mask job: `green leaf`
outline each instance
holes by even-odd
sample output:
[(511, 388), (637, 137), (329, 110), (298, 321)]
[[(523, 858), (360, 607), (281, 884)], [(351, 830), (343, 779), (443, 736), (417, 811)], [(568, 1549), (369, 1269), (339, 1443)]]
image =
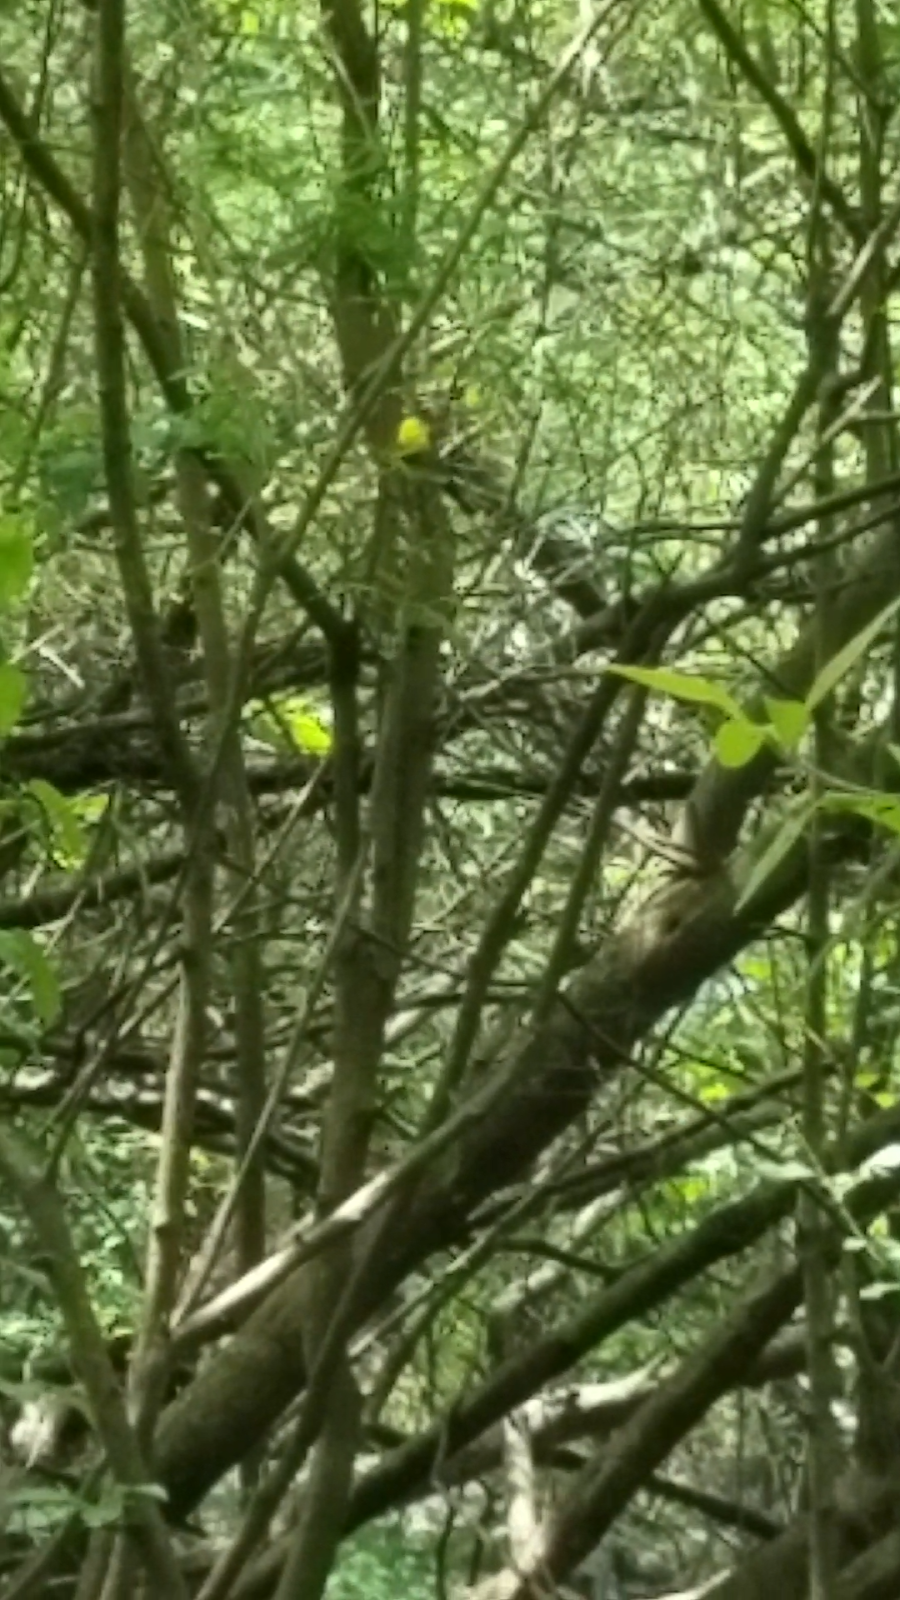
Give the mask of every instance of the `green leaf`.
[(879, 1300), (890, 1294), (900, 1292), (900, 1282), (893, 1280), (883, 1280), (863, 1286), (858, 1292), (860, 1299), (871, 1301)]
[(840, 792), (836, 791), (821, 796), (819, 800), (820, 809), (830, 812), (858, 816), (900, 835), (900, 799), (888, 794)]
[(75, 804), (64, 796), (51, 784), (41, 779), (30, 780), (28, 788), (48, 820), (53, 838), (54, 854), (59, 865), (71, 868), (83, 862), (86, 852), (86, 840), (77, 816)]
[(92, 1529), (98, 1529), (116, 1524), (122, 1519), (124, 1512), (124, 1493), (117, 1485), (110, 1485), (96, 1502), (82, 1501), (79, 1508), (81, 1518), (86, 1526)]
[(333, 734), (311, 704), (299, 695), (272, 699), (264, 709), (262, 702), (253, 702), (248, 708), (254, 733), (277, 747), (287, 744), (308, 754), (323, 757), (327, 756), (333, 748)]
[(768, 716), (773, 730), (781, 746), (786, 750), (792, 750), (798, 745), (808, 729), (810, 722), (809, 708), (801, 701), (767, 699), (765, 703)]
[(767, 880), (777, 869), (790, 852), (809, 824), (815, 807), (805, 798), (794, 811), (788, 815), (772, 841), (755, 865), (738, 900), (737, 909), (742, 909), (753, 897)]
[(32, 935), (21, 929), (0, 931), (0, 960), (27, 982), (36, 1012), (44, 1024), (51, 1024), (59, 1014), (61, 1000), (59, 983), (54, 969), (42, 948)]
[(19, 599), (26, 593), (33, 571), (33, 543), (30, 529), (22, 517), (10, 515), (0, 516), (0, 605), (7, 605)]
[(315, 715), (308, 712), (297, 712), (288, 715), (287, 720), (292, 735), (299, 748), (311, 754), (326, 755), (332, 750), (333, 740), (331, 733)]
[(6, 1505), (24, 1508), (31, 1512), (43, 1513), (45, 1517), (54, 1515), (60, 1518), (70, 1516), (79, 1506), (79, 1498), (66, 1488), (40, 1485), (26, 1482), (18, 1488), (4, 1490), (4, 1501)]
[(806, 697), (805, 704), (810, 711), (814, 710), (824, 701), (854, 664), (864, 655), (887, 622), (900, 606), (900, 596), (893, 600), (864, 628), (843, 646), (820, 671)]
[(11, 731), (19, 720), (23, 711), (27, 692), (27, 683), (24, 674), (17, 668), (8, 663), (2, 663), (0, 667), (0, 738)]
[(654, 692), (661, 693), (682, 701), (714, 707), (733, 720), (742, 720), (744, 715), (737, 703), (724, 687), (704, 678), (664, 668), (644, 668), (636, 666), (610, 665), (607, 670)]
[(722, 724), (717, 731), (713, 741), (713, 745), (717, 759), (723, 767), (734, 769), (744, 767), (752, 761), (765, 741), (766, 735), (765, 730), (744, 717), (730, 719)]

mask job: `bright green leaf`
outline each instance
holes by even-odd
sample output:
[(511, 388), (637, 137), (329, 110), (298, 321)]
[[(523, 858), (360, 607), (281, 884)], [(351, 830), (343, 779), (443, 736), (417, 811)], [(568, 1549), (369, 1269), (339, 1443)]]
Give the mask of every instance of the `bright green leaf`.
[(298, 695), (274, 699), (267, 703), (252, 702), (248, 708), (252, 719), (251, 725), (255, 734), (277, 747), (287, 743), (307, 754), (323, 757), (329, 755), (333, 747), (333, 734), (308, 701)]
[(900, 799), (887, 794), (842, 792), (836, 791), (820, 796), (819, 805), (822, 810), (860, 817), (900, 835)]
[(82, 823), (96, 823), (105, 815), (110, 803), (109, 795), (101, 792), (85, 792), (72, 797), (69, 803), (73, 812)]
[(27, 590), (33, 572), (33, 544), (30, 530), (22, 517), (7, 515), (0, 517), (0, 605), (6, 605), (21, 598)]
[(765, 703), (767, 713), (773, 730), (781, 746), (786, 750), (792, 750), (798, 745), (809, 727), (810, 715), (808, 708), (800, 701), (767, 699)]
[(744, 717), (730, 719), (722, 724), (717, 731), (713, 741), (713, 745), (717, 759), (723, 767), (735, 769), (745, 766), (754, 759), (765, 740), (765, 730)]
[(735, 720), (743, 720), (743, 713), (733, 698), (724, 687), (704, 678), (664, 668), (644, 668), (636, 666), (610, 665), (607, 670), (650, 690), (686, 702), (714, 707)]
[(296, 712), (287, 715), (287, 721), (294, 740), (299, 748), (310, 754), (326, 755), (332, 750), (333, 740), (331, 733), (315, 715), (308, 712)]
[(28, 786), (29, 790), (39, 804), (49, 823), (55, 848), (54, 853), (60, 865), (72, 867), (83, 862), (86, 852), (86, 844), (84, 834), (79, 822), (74, 803), (61, 794), (54, 786), (42, 779), (33, 779)]
[(15, 726), (21, 716), (26, 699), (27, 687), (25, 676), (19, 669), (8, 663), (2, 663), (0, 667), (0, 737), (9, 733)]
[(806, 705), (809, 710), (814, 710), (824, 701), (850, 669), (866, 652), (889, 620), (900, 606), (900, 596), (893, 600), (864, 628), (843, 646), (820, 671), (806, 697)]
[(27, 982), (37, 1015), (44, 1024), (51, 1024), (59, 1014), (61, 1001), (59, 982), (54, 969), (40, 945), (32, 935), (21, 929), (0, 930), (0, 960)]

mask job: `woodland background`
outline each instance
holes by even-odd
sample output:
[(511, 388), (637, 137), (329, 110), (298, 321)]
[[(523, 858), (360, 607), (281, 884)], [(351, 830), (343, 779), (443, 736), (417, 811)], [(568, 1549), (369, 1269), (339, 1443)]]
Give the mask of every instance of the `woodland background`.
[(124, 1), (29, 0), (0, 6), (0, 1388), (3, 1410), (0, 1595), (306, 1600), (391, 1596), (889, 1600), (900, 1595), (900, 931), (900, 438), (894, 400), (900, 255), (900, 19), (879, 0), (522, 0)]

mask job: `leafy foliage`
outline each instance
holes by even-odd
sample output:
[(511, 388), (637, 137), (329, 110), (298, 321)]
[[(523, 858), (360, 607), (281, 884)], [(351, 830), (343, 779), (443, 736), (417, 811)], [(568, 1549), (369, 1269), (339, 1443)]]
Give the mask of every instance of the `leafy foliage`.
[[(896, 22), (873, 7), (604, 6), (563, 71), (574, 19), (558, 6), (465, 0), (291, 8), (281, 0), (128, 7), (121, 58), (113, 0), (84, 13), (31, 0), (9, 19), (0, 101), (11, 156), (0, 177), (0, 761), (1, 1170), (5, 1265), (0, 1331), (15, 1370), (63, 1344), (85, 1382), (3, 1379), (9, 1408), (76, 1396), (94, 1431), (51, 1484), (34, 1458), (13, 1493), (5, 1564), (71, 1516), (86, 1535), (138, 1522), (171, 1590), (166, 1515), (197, 1518), (188, 1565), (207, 1582), (248, 1510), (221, 1478), (310, 1453), (298, 1503), (328, 1506), (316, 1522), (282, 1500), (291, 1555), (254, 1544), (248, 1582), (287, 1600), (295, 1557), (305, 1594), (472, 1593), (499, 1563), (519, 1600), (534, 1569), (562, 1583), (595, 1542), (638, 1594), (697, 1583), (793, 1521), (806, 1468), (833, 1528), (829, 1455), (852, 1454), (835, 1396), (853, 1413), (860, 1482), (895, 1475), (899, 1433), (874, 1464), (863, 1455), (894, 1378), (897, 1265), (897, 574), (893, 331)], [(119, 1396), (79, 1290), (112, 1349), (123, 1332), (160, 1483), (148, 1484), (97, 1400)], [(345, 1345), (365, 1402), (355, 1435), (329, 1363)], [(197, 1369), (156, 1379), (169, 1328)], [(443, 1515), (413, 1539), (408, 1507), (435, 1492)], [(519, 1551), (522, 1476), (540, 1543)], [(770, 1303), (758, 1299), (759, 1269), (782, 1273)], [(61, 1198), (54, 1249), (34, 1244)]]

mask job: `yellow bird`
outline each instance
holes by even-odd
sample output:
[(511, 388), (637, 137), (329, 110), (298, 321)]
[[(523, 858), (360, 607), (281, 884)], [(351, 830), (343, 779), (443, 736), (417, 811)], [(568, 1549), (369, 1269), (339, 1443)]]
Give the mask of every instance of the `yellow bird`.
[(402, 419), (397, 429), (396, 444), (399, 455), (406, 457), (427, 452), (432, 448), (432, 432), (428, 423), (421, 416), (409, 415)]

